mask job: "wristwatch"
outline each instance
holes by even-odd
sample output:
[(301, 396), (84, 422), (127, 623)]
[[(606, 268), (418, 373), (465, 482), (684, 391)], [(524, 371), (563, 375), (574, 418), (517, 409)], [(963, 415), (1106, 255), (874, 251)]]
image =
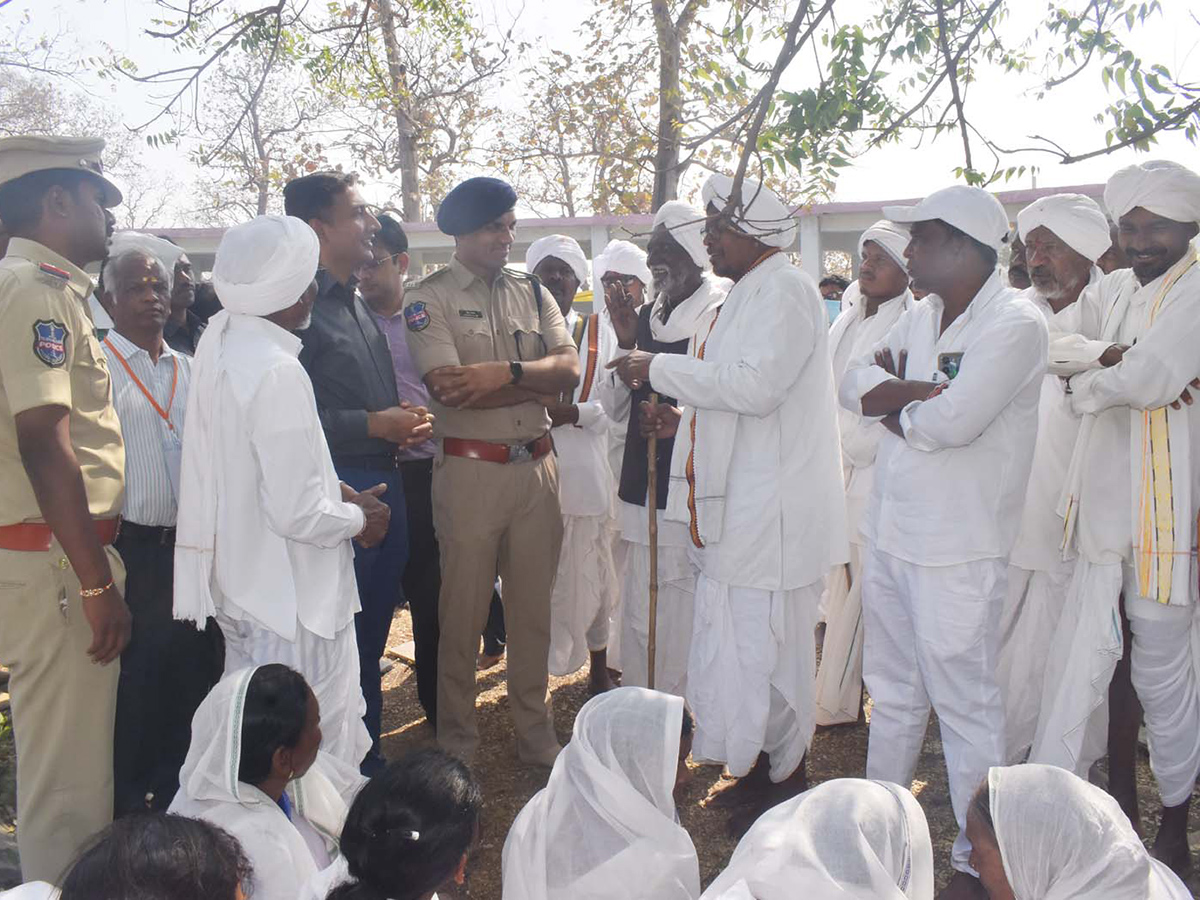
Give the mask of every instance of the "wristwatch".
[(515, 385), (519, 383), (523, 376), (523, 367), (520, 362), (510, 361), (509, 367), (512, 378), (512, 384)]

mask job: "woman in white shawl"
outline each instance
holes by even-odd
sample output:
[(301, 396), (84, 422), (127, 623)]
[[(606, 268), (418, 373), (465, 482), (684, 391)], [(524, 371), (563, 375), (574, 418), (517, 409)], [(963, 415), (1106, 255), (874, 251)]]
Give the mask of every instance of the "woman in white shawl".
[(702, 900), (822, 900), (833, 897), (849, 900), (933, 900), (934, 879), (931, 841), (924, 813), (910, 792), (894, 784), (860, 779), (838, 779), (824, 783), (763, 813), (741, 840), (728, 865), (704, 893)]
[(337, 859), (337, 844), (352, 796), (365, 780), (355, 770), (321, 750), (320, 708), (317, 699), (300, 674), (278, 663), (235, 671), (225, 676), (202, 702), (192, 721), (192, 742), (180, 774), (180, 788), (169, 811), (209, 821), (227, 831), (240, 841), (253, 869), (252, 896), (257, 900), (295, 900), (308, 879)]
[(697, 855), (689, 835), (676, 821), (674, 795), (681, 763), (691, 746), (683, 731), (688, 720), (682, 698), (641, 688), (622, 687), (594, 698), (583, 706), (575, 721), (572, 739), (556, 760), (546, 787), (532, 798), (515, 820), (503, 847), (503, 896), (509, 900), (695, 900), (700, 893)]
[(1189, 900), (1191, 893), (1167, 866), (1151, 858), (1118, 804), (1110, 795), (1066, 770), (1053, 766), (1029, 764), (1009, 767), (992, 767), (968, 810), (966, 832), (972, 846), (971, 863), (992, 900)]

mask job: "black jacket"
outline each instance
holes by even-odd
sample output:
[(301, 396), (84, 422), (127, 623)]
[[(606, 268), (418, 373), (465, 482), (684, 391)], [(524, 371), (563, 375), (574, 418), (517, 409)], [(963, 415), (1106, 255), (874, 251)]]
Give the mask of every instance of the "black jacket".
[(313, 384), (318, 411), (335, 464), (359, 465), (364, 458), (394, 456), (396, 445), (367, 435), (367, 413), (398, 406), (399, 402), (391, 354), (385, 337), (352, 283), (341, 284), (322, 268), (317, 274), (319, 293), (313, 309), (311, 327), (297, 333), (304, 343), (299, 357)]

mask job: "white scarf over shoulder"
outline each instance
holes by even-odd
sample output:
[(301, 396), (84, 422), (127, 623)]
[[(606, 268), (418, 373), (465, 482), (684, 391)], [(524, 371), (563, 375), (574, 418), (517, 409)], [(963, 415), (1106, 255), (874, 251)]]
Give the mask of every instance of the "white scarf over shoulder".
[(697, 853), (687, 833), (676, 821), (673, 794), (681, 737), (683, 702), (682, 698), (636, 687), (624, 687), (597, 696), (583, 706), (575, 721), (572, 739), (556, 760), (546, 787), (532, 798), (515, 820), (503, 847), (503, 895), (514, 900), (694, 900), (700, 895)]
[(1151, 858), (1117, 803), (1108, 793), (1063, 769), (1052, 766), (1027, 764), (989, 770), (990, 809), (1005, 873), (1016, 897), (1022, 900), (1186, 900), (1191, 894), (1166, 866)]
[(933, 900), (934, 877), (931, 839), (923, 810), (910, 792), (894, 784), (860, 779), (838, 779), (824, 783), (765, 812), (739, 842), (728, 866), (703, 894), (702, 900), (820, 900), (837, 897), (846, 900)]

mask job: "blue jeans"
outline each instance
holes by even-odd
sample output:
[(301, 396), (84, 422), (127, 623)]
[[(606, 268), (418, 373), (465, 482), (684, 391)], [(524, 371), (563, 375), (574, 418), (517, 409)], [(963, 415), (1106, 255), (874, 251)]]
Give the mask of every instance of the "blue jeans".
[(372, 747), (363, 766), (365, 770), (377, 769), (383, 762), (380, 746), (382, 700), (380, 662), (385, 650), (393, 615), (401, 596), (401, 583), (408, 557), (408, 532), (403, 489), (400, 472), (346, 467), (338, 470), (338, 477), (356, 491), (362, 491), (381, 483), (387, 484), (387, 490), (379, 499), (391, 508), (391, 516), (388, 530), (383, 542), (367, 550), (355, 543), (355, 570), (361, 608), (355, 619), (360, 669), (360, 681), (366, 705), (364, 721), (372, 740)]

